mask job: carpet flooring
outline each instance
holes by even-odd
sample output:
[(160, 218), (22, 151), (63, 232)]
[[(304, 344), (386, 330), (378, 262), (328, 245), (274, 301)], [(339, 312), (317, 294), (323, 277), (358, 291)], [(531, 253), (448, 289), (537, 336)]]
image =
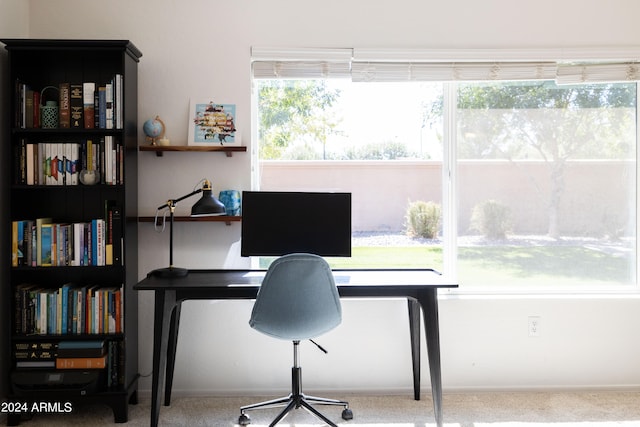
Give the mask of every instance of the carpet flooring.
[[(445, 427), (540, 427), (544, 426), (565, 427), (640, 427), (640, 392), (605, 391), (601, 392), (558, 392), (444, 393), (443, 404)], [(405, 395), (383, 396), (342, 395), (326, 397), (348, 399), (355, 418), (349, 422), (341, 420), (341, 407), (320, 407), (321, 411), (341, 427), (435, 427), (432, 402), (429, 397), (416, 401)], [(171, 406), (161, 406), (159, 427), (187, 427), (206, 426), (217, 427), (236, 426), (240, 406), (261, 401), (265, 397), (174, 397)], [(150, 400), (141, 398), (139, 404), (129, 406), (129, 421), (125, 424), (113, 424), (113, 414), (109, 408), (101, 405), (78, 407), (70, 414), (38, 414), (21, 422), (23, 427), (60, 427), (83, 426), (100, 427), (105, 426), (148, 427), (150, 423)], [(279, 425), (283, 427), (320, 427), (325, 425), (303, 409), (299, 409), (287, 416)], [(251, 411), (252, 427), (266, 427), (280, 409)]]

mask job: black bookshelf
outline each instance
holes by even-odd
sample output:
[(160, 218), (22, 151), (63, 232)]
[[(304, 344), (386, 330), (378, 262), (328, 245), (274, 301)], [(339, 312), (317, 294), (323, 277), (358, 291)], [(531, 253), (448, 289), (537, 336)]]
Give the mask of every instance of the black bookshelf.
[[(6, 401), (23, 404), (25, 409), (36, 403), (69, 404), (73, 407), (88, 404), (106, 404), (113, 409), (115, 423), (128, 421), (128, 405), (137, 403), (138, 371), (138, 348), (137, 293), (133, 289), (138, 272), (137, 250), (137, 65), (142, 54), (129, 40), (73, 40), (1, 39), (5, 46), (8, 76), (2, 83), (9, 100), (2, 123), (8, 125), (7, 138), (11, 145), (3, 153), (11, 157), (11, 174), (4, 173), (2, 183), (2, 205), (9, 208), (8, 216), (3, 217), (2, 274), (8, 288), (0, 302), (0, 313), (6, 338), (1, 346), (3, 365), (0, 382), (5, 384)], [(121, 91), (115, 94), (121, 119), (108, 128), (100, 126), (98, 95), (95, 96), (95, 113), (93, 127), (43, 128), (36, 119), (24, 120), (24, 88), (40, 93), (46, 87), (58, 88), (61, 83), (95, 82), (97, 90), (117, 77), (121, 77)], [(93, 225), (93, 236), (101, 235), (113, 249), (87, 249), (93, 256), (81, 256), (74, 238), (83, 231), (57, 231), (61, 242), (70, 242), (59, 246), (55, 262), (51, 267), (38, 263), (34, 254), (23, 247), (23, 257), (14, 263), (13, 222), (50, 217), (54, 224), (97, 223), (98, 218), (104, 220), (102, 234), (98, 225)], [(95, 340), (104, 341), (109, 348), (107, 367), (94, 369), (69, 369), (18, 367), (16, 347), (70, 341), (82, 343)], [(45, 301), (37, 292), (61, 293), (62, 285), (71, 283), (84, 292), (69, 293), (80, 300), (79, 305), (69, 303), (68, 310), (76, 308), (65, 330), (53, 327), (47, 306), (26, 311), (18, 298), (22, 284), (32, 284), (36, 290), (29, 301)], [(62, 164), (63, 181), (48, 181), (38, 169), (42, 162), (30, 163), (32, 176), (26, 173), (24, 147), (30, 143), (36, 151), (52, 149)], [(101, 172), (101, 180), (93, 185), (75, 184), (71, 159), (78, 153), (78, 171), (83, 159), (87, 159), (87, 140), (98, 148), (91, 157), (96, 159), (96, 166), (83, 165), (85, 169), (98, 168)], [(88, 321), (86, 293), (91, 288), (104, 290), (104, 325)], [(16, 425), (37, 413), (13, 411), (7, 414), (7, 425)]]

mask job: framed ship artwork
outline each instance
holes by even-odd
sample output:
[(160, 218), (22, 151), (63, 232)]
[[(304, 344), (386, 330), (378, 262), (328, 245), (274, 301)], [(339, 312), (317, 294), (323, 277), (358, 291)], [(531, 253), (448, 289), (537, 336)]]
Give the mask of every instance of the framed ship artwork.
[(192, 99), (190, 105), (188, 145), (201, 146), (217, 146), (240, 145), (239, 135), (237, 134), (235, 121), (236, 113), (236, 104), (229, 104), (217, 103), (211, 100), (205, 100), (201, 101)]

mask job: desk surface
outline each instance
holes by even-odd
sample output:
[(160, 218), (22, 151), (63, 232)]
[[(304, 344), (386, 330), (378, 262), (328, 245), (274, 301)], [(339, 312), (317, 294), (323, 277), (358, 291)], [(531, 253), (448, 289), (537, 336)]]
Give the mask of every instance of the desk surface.
[[(374, 269), (333, 269), (333, 274), (338, 288), (367, 288), (370, 293), (372, 289), (383, 286), (388, 294), (390, 289), (397, 288), (399, 294), (404, 294), (409, 290), (423, 288), (456, 288), (457, 284), (443, 279), (440, 273), (432, 269), (386, 269), (382, 270)], [(266, 270), (239, 270), (210, 269), (206, 270), (190, 270), (188, 276), (175, 278), (166, 278), (149, 276), (134, 286), (135, 290), (184, 289), (225, 288), (259, 287), (266, 274)]]

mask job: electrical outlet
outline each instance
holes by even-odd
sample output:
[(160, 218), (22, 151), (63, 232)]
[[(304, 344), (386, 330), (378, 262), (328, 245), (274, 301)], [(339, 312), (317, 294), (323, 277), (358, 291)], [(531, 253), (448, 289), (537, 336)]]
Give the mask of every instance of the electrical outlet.
[(529, 316), (528, 321), (528, 331), (529, 337), (539, 337), (540, 335), (540, 317), (538, 316)]

